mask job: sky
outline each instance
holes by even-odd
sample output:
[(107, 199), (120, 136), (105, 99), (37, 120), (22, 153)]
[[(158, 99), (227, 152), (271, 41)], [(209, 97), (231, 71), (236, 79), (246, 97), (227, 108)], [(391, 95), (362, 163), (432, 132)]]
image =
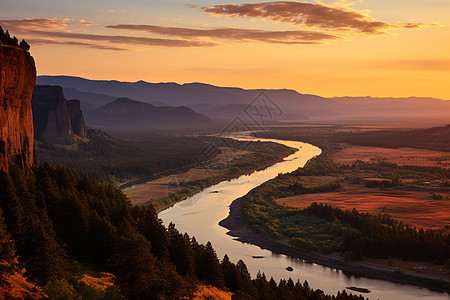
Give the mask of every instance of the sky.
[(366, 0), (278, 1), (164, 0), (160, 1), (140, 0), (58, 0), (0, 0), (0, 26), (19, 38), (25, 38), (31, 46), (31, 52), (36, 62), (38, 75), (66, 75), (108, 80), (188, 83), (201, 82), (221, 86), (277, 89), (286, 88), (327, 97), (340, 96), (408, 97), (414, 96), (450, 99), (450, 0)]

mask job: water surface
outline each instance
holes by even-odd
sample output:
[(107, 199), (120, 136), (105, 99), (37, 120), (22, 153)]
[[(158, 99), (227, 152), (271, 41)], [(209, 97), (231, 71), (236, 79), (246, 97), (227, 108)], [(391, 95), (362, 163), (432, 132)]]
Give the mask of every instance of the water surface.
[[(399, 300), (422, 299), (450, 299), (449, 294), (436, 292), (414, 286), (397, 284), (386, 281), (351, 276), (350, 277), (337, 270), (306, 262), (283, 255), (275, 254), (268, 250), (264, 250), (256, 246), (240, 242), (226, 234), (228, 230), (218, 225), (219, 222), (227, 217), (229, 212), (229, 205), (236, 199), (246, 194), (252, 189), (281, 173), (291, 172), (302, 166), (310, 159), (320, 154), (322, 149), (306, 143), (268, 139), (257, 139), (261, 141), (274, 141), (300, 150), (289, 156), (283, 161), (263, 170), (212, 186), (163, 211), (159, 215), (165, 225), (173, 221), (180, 232), (187, 232), (190, 236), (194, 236), (201, 243), (211, 242), (221, 260), (226, 253), (232, 262), (237, 262), (240, 258), (245, 262), (253, 277), (259, 271), (264, 272), (268, 279), (273, 276), (275, 280), (292, 278), (295, 282), (298, 278), (302, 282), (307, 280), (311, 288), (320, 289), (329, 294), (335, 294), (349, 286), (368, 288), (372, 293), (362, 295), (371, 299), (394, 299)], [(289, 266), (293, 267), (292, 273), (285, 269)]]

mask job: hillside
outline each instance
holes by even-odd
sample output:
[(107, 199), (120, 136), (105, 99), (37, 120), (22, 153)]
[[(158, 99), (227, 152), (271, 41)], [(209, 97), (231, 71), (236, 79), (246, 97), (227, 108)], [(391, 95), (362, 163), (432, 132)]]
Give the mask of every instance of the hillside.
[(141, 130), (156, 129), (179, 128), (193, 128), (213, 125), (213, 121), (207, 117), (201, 114), (195, 112), (191, 109), (184, 106), (178, 107), (162, 106), (158, 106), (125, 98), (118, 98), (116, 100), (97, 109), (91, 113), (88, 119), (89, 124), (110, 128), (124, 130)]
[[(11, 238), (10, 232), (20, 231), (21, 220), (15, 217), (19, 212), (13, 204), (19, 200), (11, 195), (12, 191), (5, 181), (6, 172), (19, 166), (29, 174), (30, 170), (36, 163), (34, 148), (33, 126), (31, 102), (31, 96), (36, 77), (36, 70), (33, 57), (25, 50), (9, 45), (1, 45), (4, 40), (3, 30), (0, 26), (0, 127), (0, 299), (37, 299), (42, 297), (42, 290), (29, 280), (22, 265), (17, 252), (17, 241)], [(4, 221), (11, 221), (8, 227)]]

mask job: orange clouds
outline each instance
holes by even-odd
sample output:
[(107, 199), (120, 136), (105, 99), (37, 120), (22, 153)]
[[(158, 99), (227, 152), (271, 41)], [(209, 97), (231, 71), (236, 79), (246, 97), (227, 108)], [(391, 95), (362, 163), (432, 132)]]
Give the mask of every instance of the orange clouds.
[(51, 39), (43, 38), (32, 38), (27, 40), (27, 42), (33, 45), (62, 45), (77, 46), (81, 46), (95, 49), (106, 50), (125, 51), (130, 49), (128, 49), (120, 47), (103, 45), (91, 43), (82, 42), (68, 41), (59, 41)]
[(101, 42), (105, 42), (123, 44), (130, 46), (131, 45), (165, 46), (168, 47), (208, 47), (216, 45), (216, 44), (208, 42), (193, 41), (170, 39), (151, 38), (145, 37), (126, 36), (106, 35), (94, 34), (78, 33), (70, 32), (48, 31), (43, 31), (33, 30), (29, 32), (30, 34), (54, 38), (62, 38), (77, 39)]
[[(374, 35), (387, 34), (390, 30), (404, 28), (416, 29), (435, 24), (413, 23), (399, 23), (392, 24), (376, 19), (363, 12), (346, 7), (325, 5), (321, 3), (316, 3), (289, 1), (273, 1), (239, 4), (222, 4), (205, 7), (200, 7), (196, 5), (185, 5), (191, 8), (200, 9), (204, 12), (215, 15), (226, 15), (230, 17), (257, 18), (304, 27), (308, 30), (275, 30), (240, 28), (204, 28), (200, 29), (181, 27), (150, 25), (128, 24), (109, 25), (105, 27), (110, 29), (136, 31), (148, 33), (150, 36), (137, 36), (105, 34), (105, 28), (86, 20), (50, 18), (46, 19), (0, 20), (0, 25), (12, 31), (22, 34), (26, 39), (34, 41), (37, 45), (72, 45), (104, 50), (130, 50), (140, 46), (185, 47), (210, 47), (222, 45), (216, 40), (239, 42), (258, 42), (293, 45), (298, 44), (323, 44), (331, 41), (343, 39), (350, 35)], [(120, 44), (116, 46), (110, 44)]]
[(390, 24), (386, 22), (375, 19), (364, 13), (348, 8), (330, 6), (319, 3), (314, 3), (290, 1), (278, 1), (274, 2), (266, 2), (239, 4), (227, 4), (215, 5), (201, 8), (204, 12), (216, 15), (227, 15), (230, 17), (264, 18), (272, 21), (282, 22), (309, 27), (314, 27), (331, 30), (346, 31), (353, 31), (365, 34), (382, 34), (393, 28), (419, 28), (425, 25), (412, 23), (402, 24)]
[(328, 40), (332, 40), (339, 39), (339, 37), (334, 35), (319, 32), (298, 30), (290, 31), (272, 31), (238, 28), (197, 29), (174, 27), (150, 25), (119, 24), (121, 25), (112, 25), (106, 26), (107, 28), (132, 30), (145, 32), (162, 35), (173, 36), (192, 39), (207, 37), (207, 38), (222, 39), (237, 41), (255, 41), (271, 43), (288, 44), (318, 44)]
[(0, 20), (0, 25), (6, 29), (19, 31), (30, 30), (57, 30), (66, 28), (70, 19), (58, 19), (54, 18), (50, 19), (44, 19), (32, 19), (14, 20), (16, 19), (8, 20)]
[[(195, 41), (176, 39), (171, 39), (144, 37), (113, 35), (82, 33), (73, 32), (67, 30), (69, 25), (74, 20), (68, 19), (26, 19), (22, 20), (0, 20), (0, 25), (6, 29), (22, 34), (28, 41), (34, 41), (39, 45), (65, 45), (80, 46), (104, 50), (130, 50), (133, 45), (152, 46), (177, 47), (207, 47), (216, 46), (216, 43), (201, 41)], [(84, 26), (92, 26), (96, 24), (89, 22), (82, 20), (76, 21)], [(110, 43), (125, 45), (122, 47), (111, 46)], [(44, 39), (41, 37), (49, 38), (51, 39)], [(58, 41), (53, 40), (57, 37)]]

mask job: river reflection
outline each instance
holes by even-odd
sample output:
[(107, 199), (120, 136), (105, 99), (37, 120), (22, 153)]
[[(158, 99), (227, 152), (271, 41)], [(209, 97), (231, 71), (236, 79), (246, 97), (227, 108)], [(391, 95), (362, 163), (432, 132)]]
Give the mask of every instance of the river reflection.
[[(448, 294), (435, 292), (413, 286), (396, 284), (385, 281), (345, 275), (342, 271), (310, 263), (283, 255), (276, 254), (253, 245), (237, 241), (232, 237), (226, 234), (228, 230), (218, 225), (219, 222), (227, 217), (229, 212), (229, 205), (236, 199), (246, 194), (252, 189), (281, 173), (291, 172), (302, 166), (310, 159), (320, 154), (322, 150), (312, 145), (302, 142), (262, 139), (257, 139), (263, 141), (274, 141), (300, 150), (281, 162), (263, 170), (212, 186), (160, 213), (159, 216), (166, 226), (171, 222), (175, 223), (177, 228), (181, 232), (186, 232), (202, 243), (211, 242), (220, 259), (227, 253), (231, 261), (236, 262), (241, 259), (245, 262), (253, 277), (259, 271), (264, 272), (269, 280), (271, 276), (276, 280), (292, 278), (293, 280), (308, 281), (311, 288), (320, 289), (333, 295), (349, 286), (363, 287), (373, 291), (369, 294), (361, 294), (370, 299), (394, 299), (398, 300), (421, 299), (450, 299)], [(292, 272), (285, 270), (289, 265), (293, 268)]]

